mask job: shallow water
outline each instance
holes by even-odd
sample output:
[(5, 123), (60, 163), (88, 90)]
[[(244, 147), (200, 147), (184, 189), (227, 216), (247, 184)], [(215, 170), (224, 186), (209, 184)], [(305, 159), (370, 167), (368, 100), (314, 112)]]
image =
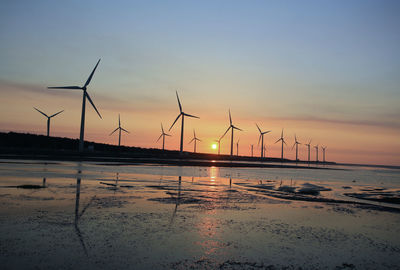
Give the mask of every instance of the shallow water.
[[(157, 166), (120, 166), (116, 164), (101, 164), (87, 162), (21, 161), (1, 160), (0, 165), (0, 264), (3, 269), (26, 269), (39, 268), (84, 269), (91, 268), (110, 269), (125, 268), (146, 269), (150, 268), (251, 269), (265, 268), (270, 269), (296, 269), (300, 267), (307, 269), (396, 269), (400, 263), (400, 219), (399, 204), (367, 200), (364, 195), (374, 193), (379, 200), (384, 195), (396, 197), (400, 188), (400, 171), (376, 168), (368, 169), (354, 167), (349, 170), (319, 170), (260, 168), (220, 168)], [(363, 198), (345, 195), (349, 193), (362, 194)]]

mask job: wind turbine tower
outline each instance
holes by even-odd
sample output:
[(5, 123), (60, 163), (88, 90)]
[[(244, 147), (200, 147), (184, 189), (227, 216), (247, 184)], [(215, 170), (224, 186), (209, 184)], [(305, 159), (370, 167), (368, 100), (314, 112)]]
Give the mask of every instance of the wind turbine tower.
[(174, 125), (180, 117), (182, 117), (181, 128), (181, 132), (180, 149), (181, 154), (183, 151), (183, 146), (184, 128), (184, 118), (185, 116), (194, 118), (198, 118), (199, 120), (199, 117), (185, 113), (183, 111), (182, 106), (179, 99), (178, 93), (176, 92), (177, 99), (180, 112), (180, 113), (175, 120), (169, 129), (170, 131)]
[(108, 135), (110, 136), (118, 130), (119, 132), (118, 146), (120, 146), (121, 142), (121, 132), (123, 131), (127, 133), (128, 133), (130, 132), (125, 129), (121, 127), (120, 115), (118, 115), (118, 127)]
[(275, 143), (275, 144), (279, 142), (280, 140), (281, 142), (281, 159), (283, 162), (283, 151), (284, 147), (283, 149), (283, 144), (287, 145), (284, 139), (283, 134), (283, 130), (282, 128), (281, 136)]
[(194, 153), (196, 153), (196, 142), (199, 141), (201, 142), (202, 141), (198, 138), (196, 136), (195, 130), (193, 130), (194, 137), (192, 139), (189, 143), (189, 144), (193, 142), (194, 142)]
[(258, 130), (260, 134), (258, 142), (258, 146), (260, 143), (260, 139), (261, 141), (261, 158), (263, 158), (265, 156), (264, 151), (264, 135), (270, 132), (271, 132), (271, 130), (263, 132), (261, 131), (260, 127), (256, 124)]
[(160, 136), (157, 140), (156, 142), (158, 142), (161, 138), (163, 139), (162, 142), (162, 150), (166, 149), (164, 148), (165, 142), (165, 136), (172, 136), (164, 132), (163, 126), (161, 122), (161, 130), (162, 132)]
[(58, 112), (50, 116), (49, 116), (43, 112), (38, 109), (34, 107), (34, 109), (43, 115), (47, 118), (47, 137), (51, 136), (50, 135), (50, 122), (51, 118), (63, 112), (64, 110)]
[(317, 145), (313, 147), (316, 149), (316, 162), (318, 162), (318, 147), (320, 146)]
[(298, 157), (298, 145), (301, 144), (301, 143), (297, 141), (297, 138), (295, 133), (295, 141), (293, 146), (292, 149), (295, 147), (296, 147), (296, 159), (294, 160), (298, 161), (299, 160)]
[(325, 146), (326, 147), (321, 147), (323, 152), (323, 162), (325, 163), (326, 162), (325, 159), (325, 151), (327, 147)]
[(96, 65), (85, 83), (82, 87), (78, 86), (72, 86), (52, 87), (48, 87), (48, 89), (62, 89), (79, 90), (83, 90), (82, 110), (81, 117), (80, 139), (79, 142), (79, 152), (83, 152), (84, 148), (84, 134), (85, 118), (85, 114), (86, 100), (87, 98), (101, 119), (103, 118), (101, 116), (89, 95), (87, 91), (87, 87), (91, 81), (95, 71), (100, 61), (100, 59), (99, 59)]
[(221, 138), (220, 138), (217, 140), (214, 141), (218, 144), (218, 155), (220, 155), (220, 146)]
[(308, 164), (310, 161), (310, 153), (311, 139), (308, 144), (305, 144), (306, 147), (307, 145), (308, 151)]
[(238, 130), (243, 131), (243, 130), (233, 125), (230, 111), (229, 109), (229, 116), (230, 124), (228, 128), (224, 134), (222, 135), (220, 139), (222, 139), (226, 134), (229, 130), (230, 128), (231, 130), (231, 148), (230, 155), (233, 156), (233, 141), (234, 133), (234, 129)]

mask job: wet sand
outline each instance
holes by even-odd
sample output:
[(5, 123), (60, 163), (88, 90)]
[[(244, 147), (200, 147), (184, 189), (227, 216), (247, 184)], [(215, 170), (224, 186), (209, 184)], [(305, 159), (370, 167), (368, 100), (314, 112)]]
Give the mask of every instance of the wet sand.
[[(398, 204), (364, 199), (372, 192), (378, 198), (377, 192), (393, 198), (398, 192), (398, 174), (384, 172), (357, 172), (314, 170), (242, 169), (159, 166), (106, 166), (95, 163), (56, 162), (44, 164), (31, 161), (9, 163), (4, 159), (0, 166), (0, 265), (5, 269), (122, 269), (126, 268), (143, 269), (380, 269), (397, 269), (400, 264), (400, 216)], [(362, 198), (348, 194), (367, 194)], [(379, 175), (385, 176), (375, 181)]]

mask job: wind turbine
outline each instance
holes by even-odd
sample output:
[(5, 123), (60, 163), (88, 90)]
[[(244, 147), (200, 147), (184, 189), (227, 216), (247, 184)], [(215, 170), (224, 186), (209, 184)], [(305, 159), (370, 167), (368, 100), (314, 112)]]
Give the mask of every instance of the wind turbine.
[(130, 132), (121, 127), (120, 116), (119, 114), (118, 121), (118, 126), (115, 130), (111, 132), (109, 136), (110, 136), (115, 132), (118, 130), (119, 130), (119, 135), (118, 146), (120, 146), (121, 138), (121, 131), (123, 131), (127, 133), (128, 133)]
[(164, 132), (163, 126), (161, 122), (161, 130), (162, 132), (160, 136), (157, 140), (157, 143), (161, 138), (161, 136), (163, 140), (162, 143), (163, 141), (162, 146), (162, 150), (164, 150), (165, 140), (165, 136), (172, 136)]
[(217, 140), (215, 140), (213, 141), (217, 142), (218, 146), (218, 155), (220, 155), (220, 146), (221, 138)]
[(326, 146), (324, 147), (321, 146), (321, 147), (323, 151), (323, 161), (325, 164), (325, 151), (327, 147)]
[(318, 162), (318, 147), (320, 146), (317, 145), (313, 147), (316, 149), (316, 162)]
[(251, 145), (251, 157), (253, 157), (253, 149), (254, 145), (252, 143)]
[(80, 139), (79, 142), (79, 152), (82, 152), (84, 148), (84, 134), (85, 118), (85, 114), (86, 98), (87, 98), (101, 119), (102, 119), (101, 115), (100, 114), (89, 95), (87, 92), (87, 87), (92, 79), (94, 73), (100, 61), (100, 59), (99, 59), (96, 65), (85, 83), (83, 87), (77, 86), (73, 86), (53, 87), (48, 87), (48, 89), (62, 89), (79, 90), (83, 90), (82, 110), (81, 117)]
[(230, 128), (231, 130), (231, 148), (230, 155), (233, 156), (233, 145), (234, 129), (236, 129), (242, 131), (243, 131), (243, 130), (237, 127), (232, 124), (232, 120), (230, 110), (229, 111), (229, 115), (230, 125), (226, 131), (222, 136), (220, 139), (222, 139), (226, 134), (229, 130)]
[(179, 98), (177, 91), (176, 94), (180, 111), (180, 113), (173, 123), (169, 129), (170, 131), (174, 125), (180, 117), (182, 117), (181, 130), (181, 134), (180, 149), (181, 154), (183, 151), (183, 145), (184, 127), (184, 118), (185, 116), (195, 118), (200, 118), (198, 117), (193, 115), (187, 114), (183, 112), (181, 104)]
[(58, 112), (50, 116), (49, 116), (43, 112), (38, 109), (34, 107), (34, 109), (46, 117), (47, 117), (47, 135), (49, 138), (50, 134), (50, 119), (55, 116), (63, 112), (64, 110)]
[(308, 144), (305, 144), (306, 147), (307, 145), (308, 151), (308, 162), (310, 162), (310, 147), (312, 139), (311, 141), (311, 138)]
[(196, 142), (198, 141), (202, 141), (200, 139), (196, 137), (195, 130), (193, 130), (194, 134), (194, 136), (190, 142), (189, 143), (189, 144), (193, 142), (194, 140), (194, 153), (196, 153)]
[(283, 162), (283, 144), (287, 145), (284, 139), (283, 134), (283, 130), (282, 128), (281, 136), (275, 143), (275, 144), (279, 142), (280, 140), (281, 142), (281, 158)]
[(301, 144), (301, 143), (297, 141), (297, 138), (295, 133), (295, 141), (292, 147), (293, 150), (294, 146), (296, 146), (296, 159), (294, 160), (298, 161), (298, 145)]
[(237, 152), (237, 156), (239, 156), (238, 151), (239, 147), (239, 143), (240, 139), (239, 138), (236, 144)]
[(261, 141), (261, 158), (265, 157), (264, 156), (264, 135), (270, 132), (271, 132), (271, 130), (263, 132), (262, 132), (260, 128), (256, 123), (257, 128), (260, 133), (259, 139), (258, 142), (258, 146), (260, 143), (260, 139)]

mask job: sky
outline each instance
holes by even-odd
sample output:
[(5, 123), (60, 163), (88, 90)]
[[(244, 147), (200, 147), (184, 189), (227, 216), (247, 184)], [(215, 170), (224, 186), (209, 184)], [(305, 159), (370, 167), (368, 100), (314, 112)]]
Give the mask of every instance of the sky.
[[(286, 139), (285, 157), (294, 159), (296, 152), (292, 149), (295, 133), (300, 143), (327, 146), (326, 157), (328, 161), (374, 164), (400, 165), (400, 6), (398, 1), (371, 1), (367, 0), (333, 1), (84, 1), (16, 1), (2, 0), (0, 11), (0, 132), (13, 131), (46, 134), (46, 119), (32, 108), (36, 107), (48, 114), (66, 110), (51, 120), (51, 135), (74, 138), (79, 137), (82, 96), (81, 91), (61, 90), (48, 90), (46, 86), (83, 85), (99, 58), (102, 59), (88, 88), (88, 92), (102, 115), (102, 120), (88, 103), (86, 112), (85, 140), (117, 144), (118, 134), (108, 136), (117, 126), (120, 112), (122, 125), (130, 134), (122, 134), (122, 145), (161, 148), (161, 143), (156, 141), (161, 132), (160, 122), (167, 131), (179, 113), (175, 92), (178, 91), (185, 112), (201, 118), (185, 120), (184, 150), (192, 151), (194, 146), (188, 144), (193, 135), (193, 128), (202, 141), (196, 146), (199, 152), (216, 153), (210, 145), (223, 134), (229, 125), (228, 112), (230, 108), (234, 124), (245, 131), (235, 133), (234, 143), (239, 139), (239, 155), (250, 155), (250, 145), (254, 144), (255, 155), (260, 153), (256, 123), (264, 130), (272, 130), (265, 138), (268, 157), (280, 157), (280, 145), (274, 143), (280, 138), (282, 128)], [(180, 122), (168, 132), (173, 136), (166, 139), (166, 149), (179, 149)], [(221, 142), (221, 153), (229, 153), (230, 137), (228, 133)], [(299, 159), (307, 159), (306, 147), (300, 144)], [(310, 156), (315, 160), (315, 149)]]

